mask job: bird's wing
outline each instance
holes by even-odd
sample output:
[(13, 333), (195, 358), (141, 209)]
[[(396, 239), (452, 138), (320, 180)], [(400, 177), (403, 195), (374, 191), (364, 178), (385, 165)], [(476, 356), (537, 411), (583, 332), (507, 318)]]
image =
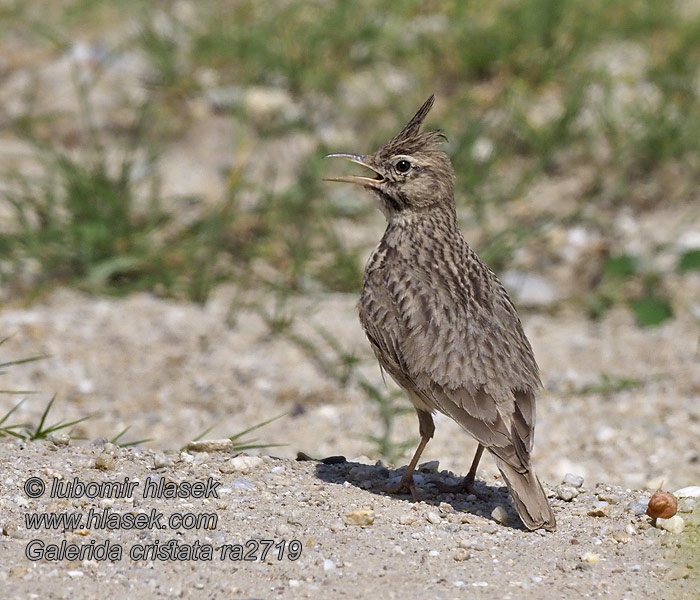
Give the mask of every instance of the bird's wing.
[[(401, 336), (389, 335), (391, 344), (401, 358), (400, 366), (422, 395), (431, 398), (438, 408), (459, 423), (481, 443), (517, 470), (527, 468), (532, 447), (535, 416), (534, 393), (540, 385), (538, 368), (517, 314), (504, 289), (494, 274), (472, 254), (469, 273), (425, 268), (415, 264), (385, 271), (385, 288), (391, 296), (401, 327)], [(453, 264), (464, 264), (465, 260), (452, 260)], [(400, 282), (394, 273), (402, 273)]]

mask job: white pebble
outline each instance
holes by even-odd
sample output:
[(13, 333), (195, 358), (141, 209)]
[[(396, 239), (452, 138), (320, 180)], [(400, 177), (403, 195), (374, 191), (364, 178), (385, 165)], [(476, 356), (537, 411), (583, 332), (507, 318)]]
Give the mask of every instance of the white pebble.
[(323, 570), (326, 572), (330, 572), (335, 570), (336, 569), (336, 565), (334, 561), (330, 559), (325, 559), (323, 562)]
[(427, 515), (427, 520), (431, 523), (436, 525), (441, 523), (443, 521), (442, 520), (439, 514), (431, 511)]
[(696, 498), (700, 497), (700, 486), (688, 486), (690, 487), (685, 487), (678, 490), (673, 493), (677, 498), (690, 497)]
[(427, 554), (431, 557), (435, 557), (439, 556), (440, 552), (436, 550), (432, 550)]
[(402, 525), (410, 525), (414, 523), (415, 521), (415, 516), (409, 513), (403, 513), (399, 518), (399, 523)]
[(562, 485), (564, 484), (556, 486), (556, 494), (558, 498), (567, 502), (571, 501), (578, 496), (580, 492), (579, 492), (578, 488), (571, 485)]
[(582, 476), (570, 473), (566, 473), (562, 481), (563, 484), (569, 485), (578, 488), (582, 487), (584, 480)]
[(260, 457), (256, 456), (239, 455), (226, 462), (228, 466), (235, 471), (246, 473), (257, 467), (263, 462)]
[(157, 469), (169, 466), (173, 463), (165, 454), (161, 452), (157, 452), (154, 457), (154, 468)]
[(585, 552), (580, 556), (580, 560), (583, 562), (590, 563), (594, 563), (599, 561), (600, 559), (599, 555), (596, 554), (591, 552)]
[(675, 515), (667, 519), (659, 518), (656, 519), (656, 527), (663, 529), (671, 533), (677, 534), (682, 532), (684, 528), (684, 522), (683, 518), (678, 515)]
[(696, 506), (696, 499), (692, 497), (685, 497), (681, 498), (678, 504), (678, 512), (688, 513), (693, 512)]
[(501, 506), (496, 506), (491, 513), (491, 516), (493, 520), (500, 524), (505, 524), (508, 520), (508, 515), (506, 510)]

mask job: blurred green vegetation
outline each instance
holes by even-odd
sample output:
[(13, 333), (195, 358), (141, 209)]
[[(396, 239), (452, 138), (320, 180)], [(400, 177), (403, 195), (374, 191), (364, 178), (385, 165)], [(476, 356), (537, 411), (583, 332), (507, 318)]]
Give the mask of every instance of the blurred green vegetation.
[[(498, 0), (491, 2), (392, 0), (255, 2), (251, 0), (180, 2), (129, 0), (125, 2), (62, 0), (40, 10), (29, 3), (6, 1), (0, 10), (0, 30), (11, 49), (30, 43), (48, 61), (70, 51), (78, 38), (97, 41), (115, 61), (125, 51), (137, 51), (150, 67), (141, 100), (125, 100), (126, 123), (95, 123), (91, 83), (75, 77), (81, 110), (73, 116), (35, 110), (30, 75), (24, 111), (4, 120), (5, 131), (33, 146), (41, 168), (30, 175), (7, 171), (0, 201), (13, 221), (0, 236), (0, 279), (16, 295), (36, 293), (59, 282), (106, 294), (145, 290), (204, 302), (215, 285), (231, 280), (284, 293), (358, 290), (367, 242), (347, 240), (345, 227), (363, 228), (375, 216), (368, 204), (348, 210), (338, 191), (320, 182), (323, 173), (319, 158), (327, 151), (371, 151), (396, 131), (431, 91), (438, 94), (438, 106), (429, 119), (448, 133), (447, 149), (457, 172), (457, 195), (465, 225), (477, 233), (473, 243), (496, 271), (512, 267), (519, 249), (536, 245), (551, 226), (583, 224), (599, 230), (608, 245), (594, 263), (590, 286), (575, 293), (594, 318), (616, 303), (629, 306), (643, 326), (659, 323), (673, 314), (663, 276), (650, 256), (634, 256), (616, 246), (611, 222), (623, 206), (635, 213), (696, 201), (700, 159), (700, 13), (683, 12), (682, 4), (631, 0)], [(232, 87), (234, 100), (208, 109), (245, 126), (252, 137), (248, 161), (232, 166), (224, 196), (203, 203), (196, 217), (182, 224), (166, 207), (157, 166), (165, 149), (194, 125), (197, 100), (206, 99), (212, 88)], [(295, 131), (315, 139), (316, 149), (282, 190), (246, 176), (261, 141), (283, 139)], [(283, 90), (301, 109), (281, 118), (255, 118), (236, 95), (252, 86)], [(581, 168), (590, 175), (564, 209), (527, 205), (538, 181), (560, 179)], [(319, 132), (330, 125), (354, 131), (359, 148), (326, 147)], [(56, 120), (73, 119), (80, 135), (69, 141), (56, 132)], [(697, 249), (679, 256), (677, 274), (698, 269)], [(257, 202), (241, 201), (253, 189)]]

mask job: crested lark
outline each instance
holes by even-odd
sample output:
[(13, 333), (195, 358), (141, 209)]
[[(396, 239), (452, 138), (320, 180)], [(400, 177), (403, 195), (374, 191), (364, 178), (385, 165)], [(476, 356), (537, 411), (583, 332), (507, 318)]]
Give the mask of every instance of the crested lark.
[(417, 411), (421, 441), (398, 487), (393, 490), (412, 489), (413, 472), (422, 452), (434, 432), (432, 413), (438, 411), (449, 416), (480, 443), (470, 471), (461, 487), (470, 488), (484, 447), (492, 454), (510, 492), (522, 521), (530, 529), (555, 530), (555, 518), (529, 457), (533, 446), (535, 418), (535, 395), (541, 385), (538, 366), (515, 309), (500, 281), (467, 244), (458, 226), (453, 191), (454, 172), (448, 156), (438, 148), (443, 135), (436, 131), (420, 132), (421, 126), (434, 101), (432, 95), (398, 134), (375, 153), (370, 155), (330, 154), (365, 166), (375, 173), (373, 177), (345, 176), (327, 180), (359, 184), (372, 192), (389, 225), (366, 265), (359, 308), (360, 320), (380, 365), (405, 391)]

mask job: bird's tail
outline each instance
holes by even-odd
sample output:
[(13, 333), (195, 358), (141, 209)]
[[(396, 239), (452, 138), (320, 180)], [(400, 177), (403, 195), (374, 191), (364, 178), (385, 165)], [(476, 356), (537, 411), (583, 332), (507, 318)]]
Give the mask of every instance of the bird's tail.
[(556, 531), (556, 524), (555, 517), (544, 491), (531, 465), (525, 472), (520, 472), (494, 454), (495, 461), (502, 475), (513, 500), (520, 518), (528, 529), (532, 530), (543, 528), (549, 531)]

